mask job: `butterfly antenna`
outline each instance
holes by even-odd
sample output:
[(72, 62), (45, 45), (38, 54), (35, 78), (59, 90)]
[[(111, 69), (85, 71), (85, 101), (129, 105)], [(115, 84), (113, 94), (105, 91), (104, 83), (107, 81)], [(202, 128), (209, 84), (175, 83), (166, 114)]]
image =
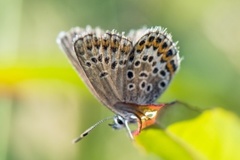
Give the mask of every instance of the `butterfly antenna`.
[(86, 130), (77, 138), (72, 141), (74, 143), (76, 143), (88, 135), (90, 131), (91, 131), (100, 124), (106, 121), (106, 120), (113, 119), (113, 117), (108, 117), (106, 118), (101, 120), (96, 123)]

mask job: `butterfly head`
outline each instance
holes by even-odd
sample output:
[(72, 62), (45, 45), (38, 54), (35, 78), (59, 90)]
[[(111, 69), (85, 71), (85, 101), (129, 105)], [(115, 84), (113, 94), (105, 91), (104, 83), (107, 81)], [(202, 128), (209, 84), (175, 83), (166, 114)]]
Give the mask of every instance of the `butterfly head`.
[[(157, 115), (164, 105), (165, 104), (151, 105), (142, 105), (123, 103), (117, 103), (115, 106), (116, 109), (117, 107), (119, 114), (120, 115), (117, 115), (113, 118), (114, 120), (113, 124), (109, 124), (112, 128), (117, 129), (126, 128), (131, 138), (134, 136), (138, 135), (143, 129), (152, 125), (156, 123)], [(130, 124), (137, 124), (137, 130), (133, 131), (130, 130), (129, 125)]]

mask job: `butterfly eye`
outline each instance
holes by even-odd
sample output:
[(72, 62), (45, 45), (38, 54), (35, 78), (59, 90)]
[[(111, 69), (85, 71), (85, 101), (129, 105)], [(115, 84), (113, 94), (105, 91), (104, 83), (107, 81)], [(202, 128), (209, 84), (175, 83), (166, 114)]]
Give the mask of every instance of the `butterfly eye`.
[(124, 127), (124, 121), (123, 117), (119, 116), (116, 116), (114, 119), (114, 121), (115, 125), (120, 127), (120, 128)]
[(120, 125), (123, 125), (124, 124), (122, 120), (123, 119), (117, 119), (117, 123)]
[(125, 127), (124, 121), (123, 117), (122, 117), (118, 115), (114, 117), (114, 121), (113, 124), (110, 124), (108, 125), (115, 129), (120, 129)]

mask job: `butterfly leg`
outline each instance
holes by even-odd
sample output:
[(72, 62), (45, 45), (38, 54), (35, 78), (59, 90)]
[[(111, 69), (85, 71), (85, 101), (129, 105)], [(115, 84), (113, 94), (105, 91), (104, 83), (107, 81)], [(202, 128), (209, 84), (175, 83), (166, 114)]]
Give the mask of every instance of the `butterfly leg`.
[(130, 138), (133, 140), (134, 140), (133, 135), (130, 129), (128, 124), (128, 120), (126, 120), (124, 121), (125, 125), (125, 126)]

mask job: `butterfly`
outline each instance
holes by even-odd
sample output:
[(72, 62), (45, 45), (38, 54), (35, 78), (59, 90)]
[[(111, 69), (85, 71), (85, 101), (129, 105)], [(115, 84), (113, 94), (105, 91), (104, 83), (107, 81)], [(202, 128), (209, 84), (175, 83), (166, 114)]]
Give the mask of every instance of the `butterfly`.
[[(98, 122), (89, 128), (73, 141), (78, 142), (97, 126), (106, 120), (113, 119), (113, 124), (109, 125), (115, 129), (126, 128), (131, 140), (144, 129), (156, 123), (156, 119), (159, 112), (167, 104), (154, 104), (154, 102), (164, 91), (168, 86), (173, 77), (179, 68), (180, 64), (179, 51), (176, 43), (172, 41), (172, 36), (163, 28), (159, 26), (150, 28), (141, 28), (137, 30), (132, 30), (126, 35), (123, 33), (119, 33), (115, 30), (109, 31), (105, 31), (99, 28), (93, 28), (89, 26), (85, 28), (76, 27), (67, 32), (61, 32), (57, 38), (57, 42), (69, 59), (82, 79), (96, 98), (110, 110), (116, 114), (114, 117), (108, 117)], [(137, 129), (132, 132), (128, 124), (137, 124)]]

